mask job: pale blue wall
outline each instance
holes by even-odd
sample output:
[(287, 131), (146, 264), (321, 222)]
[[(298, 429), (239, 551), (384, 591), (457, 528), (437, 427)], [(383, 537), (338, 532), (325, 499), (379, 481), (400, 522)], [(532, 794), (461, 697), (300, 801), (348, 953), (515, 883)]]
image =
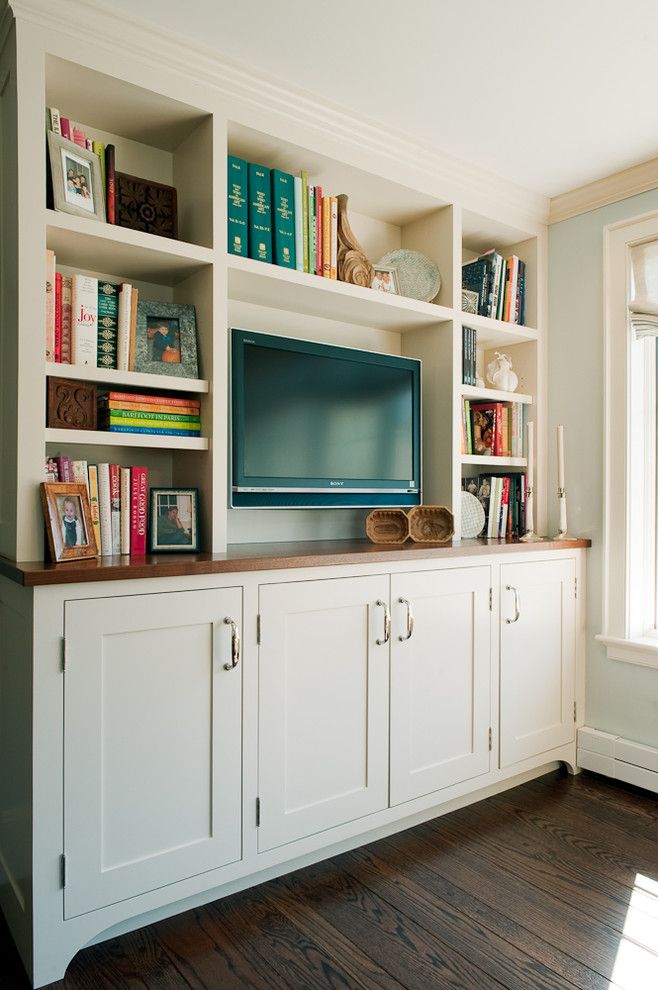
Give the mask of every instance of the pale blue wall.
[(549, 480), (550, 532), (555, 532), (556, 514), (554, 433), (556, 424), (565, 423), (566, 473), (570, 531), (592, 539), (593, 545), (588, 554), (588, 622), (586, 724), (652, 746), (658, 746), (658, 670), (607, 660), (604, 649), (593, 638), (601, 631), (602, 597), (603, 404), (603, 287), (602, 232), (605, 225), (658, 209), (658, 190), (654, 190), (551, 226), (549, 232)]

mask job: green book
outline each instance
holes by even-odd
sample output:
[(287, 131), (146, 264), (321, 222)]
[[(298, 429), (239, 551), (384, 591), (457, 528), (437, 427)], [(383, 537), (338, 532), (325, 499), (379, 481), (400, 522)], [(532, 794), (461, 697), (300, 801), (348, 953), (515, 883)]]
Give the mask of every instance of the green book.
[(307, 223), (309, 248), (308, 269), (309, 273), (315, 273), (316, 264), (315, 249), (316, 244), (315, 229), (315, 186), (308, 186), (308, 219)]
[(308, 176), (306, 172), (301, 170), (302, 188), (302, 232), (303, 254), (303, 271), (309, 273), (309, 257), (308, 214)]
[(272, 173), (272, 205), (273, 227), (274, 260), (277, 265), (294, 269), (296, 268), (295, 232), (294, 179), (292, 175), (273, 168)]
[(260, 165), (248, 163), (249, 216), (249, 254), (250, 258), (272, 263), (272, 228), (271, 205), (271, 182), (270, 169)]
[(228, 252), (237, 255), (248, 257), (248, 185), (247, 162), (234, 156), (229, 155), (227, 169), (228, 206), (227, 210), (228, 222)]
[(200, 416), (196, 416), (185, 414), (163, 413), (154, 411), (138, 410), (128, 410), (109, 408), (100, 410), (101, 417), (121, 418), (130, 419), (155, 419), (194, 424), (200, 424)]
[(98, 280), (97, 366), (101, 368), (117, 368), (118, 309), (118, 302), (119, 284)]

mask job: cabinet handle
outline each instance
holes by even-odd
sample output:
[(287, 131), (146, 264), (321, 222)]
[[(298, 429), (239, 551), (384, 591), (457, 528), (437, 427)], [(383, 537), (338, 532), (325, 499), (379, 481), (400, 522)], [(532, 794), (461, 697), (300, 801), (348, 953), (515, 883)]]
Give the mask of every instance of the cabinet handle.
[(384, 601), (378, 599), (375, 604), (384, 608), (384, 638), (375, 640), (377, 645), (384, 645), (389, 642), (391, 630), (391, 618), (388, 606)]
[(228, 671), (232, 670), (238, 665), (240, 658), (241, 640), (238, 625), (233, 619), (228, 616), (224, 618), (224, 624), (230, 625), (231, 629), (231, 653), (232, 663), (224, 663), (224, 669)]
[(406, 606), (406, 624), (407, 632), (406, 636), (401, 635), (397, 636), (400, 642), (406, 641), (410, 639), (413, 633), (414, 627), (414, 617), (412, 612), (410, 603), (406, 598), (400, 597), (398, 600), (399, 604), (402, 604)]
[(506, 585), (506, 590), (514, 592), (514, 603), (515, 613), (514, 618), (510, 619), (508, 618), (505, 620), (507, 624), (512, 624), (518, 621), (520, 614), (520, 607), (518, 589), (511, 585)]

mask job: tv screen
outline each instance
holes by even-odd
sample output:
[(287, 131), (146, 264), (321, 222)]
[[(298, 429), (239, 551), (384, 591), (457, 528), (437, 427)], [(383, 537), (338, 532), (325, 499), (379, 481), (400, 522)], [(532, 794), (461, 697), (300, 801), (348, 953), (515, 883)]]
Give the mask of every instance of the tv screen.
[(232, 333), (232, 365), (233, 457), (232, 500), (233, 506), (290, 507), (413, 505), (420, 502), (420, 361), (234, 329)]

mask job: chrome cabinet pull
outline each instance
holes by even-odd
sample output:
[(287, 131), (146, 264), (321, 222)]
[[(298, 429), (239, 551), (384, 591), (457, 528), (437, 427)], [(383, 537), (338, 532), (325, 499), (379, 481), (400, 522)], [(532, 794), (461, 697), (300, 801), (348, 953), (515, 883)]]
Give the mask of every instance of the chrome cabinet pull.
[(515, 611), (514, 618), (510, 619), (508, 618), (505, 620), (507, 624), (512, 624), (518, 621), (520, 614), (520, 606), (518, 590), (517, 588), (511, 585), (506, 585), (506, 590), (514, 592), (514, 605)]
[(384, 638), (375, 640), (377, 645), (384, 645), (389, 642), (391, 630), (391, 618), (388, 606), (384, 601), (378, 599), (375, 604), (384, 608)]
[(224, 618), (224, 624), (230, 625), (231, 629), (231, 653), (232, 663), (224, 663), (224, 669), (228, 671), (232, 670), (238, 665), (240, 658), (241, 641), (240, 637), (239, 628), (236, 622), (228, 616)]
[(406, 598), (400, 597), (398, 600), (399, 604), (406, 605), (406, 626), (407, 632), (406, 636), (399, 635), (397, 639), (401, 642), (409, 640), (413, 634), (414, 626), (414, 617), (412, 612), (410, 603)]

